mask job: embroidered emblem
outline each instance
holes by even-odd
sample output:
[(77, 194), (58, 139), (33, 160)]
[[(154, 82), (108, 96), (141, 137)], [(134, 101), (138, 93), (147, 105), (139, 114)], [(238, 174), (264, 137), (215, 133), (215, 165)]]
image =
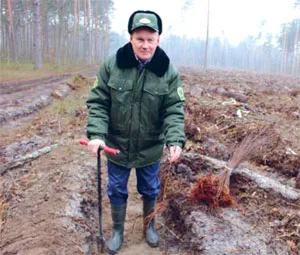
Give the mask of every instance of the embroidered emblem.
[(152, 22), (150, 20), (146, 18), (143, 18), (138, 21), (143, 24), (148, 24)]
[(177, 89), (177, 93), (180, 99), (180, 100), (184, 101), (185, 100), (184, 93), (182, 87), (178, 87)]
[(97, 87), (98, 83), (98, 78), (96, 76), (96, 79), (93, 85), (93, 88)]

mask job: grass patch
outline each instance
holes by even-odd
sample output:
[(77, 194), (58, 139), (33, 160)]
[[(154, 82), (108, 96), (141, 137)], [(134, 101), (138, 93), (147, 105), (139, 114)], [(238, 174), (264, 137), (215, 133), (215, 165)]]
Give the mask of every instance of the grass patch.
[(43, 70), (36, 70), (34, 64), (29, 62), (17, 62), (19, 63), (13, 62), (8, 63), (6, 62), (0, 62), (0, 82), (15, 80), (22, 80), (39, 78), (48, 76), (53, 75), (57, 75), (67, 73), (71, 73), (75, 72), (91, 67), (84, 63), (79, 63), (78, 65), (70, 64), (61, 66), (57, 66), (57, 64), (52, 62), (43, 62)]
[(57, 129), (59, 133), (69, 131), (76, 127), (79, 127), (85, 124), (87, 116), (86, 100), (87, 100), (89, 93), (94, 81), (94, 79), (87, 78), (79, 75), (74, 78), (72, 83), (76, 88), (76, 92), (71, 94), (62, 100), (60, 99), (55, 99), (52, 104), (52, 105), (48, 107), (39, 114), (40, 118), (46, 118), (47, 121), (51, 119), (56, 120), (59, 125)]
[(55, 99), (51, 105), (41, 112), (42, 115), (55, 116), (59, 118), (63, 119), (68, 122), (72, 121), (77, 114), (82, 115), (86, 111), (85, 108), (87, 97), (89, 94), (94, 81), (94, 79), (87, 78), (81, 75), (77, 75), (79, 76), (74, 77), (72, 84), (76, 88), (76, 92), (71, 94), (62, 100), (60, 99)]
[(52, 115), (58, 115), (61, 117), (71, 117), (70, 114), (75, 110), (85, 105), (86, 98), (82, 98), (76, 99), (69, 97), (63, 100), (64, 101), (58, 100), (54, 101), (53, 105), (48, 109), (47, 109), (49, 114)]

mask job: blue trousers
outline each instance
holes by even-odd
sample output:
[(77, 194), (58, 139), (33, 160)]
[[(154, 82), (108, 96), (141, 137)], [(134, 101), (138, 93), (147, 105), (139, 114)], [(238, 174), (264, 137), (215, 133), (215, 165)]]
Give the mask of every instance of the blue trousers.
[[(117, 165), (108, 160), (107, 167), (108, 165), (108, 177), (107, 194), (110, 200), (111, 204), (116, 205), (121, 205), (127, 203), (128, 193), (127, 186), (130, 173), (131, 169)], [(158, 175), (160, 167), (160, 162), (155, 163), (155, 164), (140, 168), (136, 168), (137, 184), (137, 188), (138, 192), (142, 195), (145, 200), (150, 201), (154, 201), (156, 198), (160, 190), (160, 181)]]

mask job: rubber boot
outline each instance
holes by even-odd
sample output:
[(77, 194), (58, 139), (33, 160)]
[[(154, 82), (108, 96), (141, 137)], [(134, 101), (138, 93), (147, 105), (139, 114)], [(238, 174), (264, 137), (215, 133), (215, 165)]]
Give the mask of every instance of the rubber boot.
[(113, 224), (113, 231), (111, 236), (109, 240), (108, 241), (107, 246), (109, 254), (115, 254), (121, 247), (123, 240), (124, 225), (126, 213), (126, 205), (128, 204), (124, 204), (119, 206), (113, 205), (111, 203), (111, 213)]
[(155, 203), (155, 201), (148, 201), (144, 199), (143, 202), (144, 222), (144, 232), (147, 243), (152, 247), (158, 247), (159, 245), (159, 236), (156, 231), (155, 228), (155, 217), (153, 217), (149, 224), (149, 219), (146, 217), (154, 211)]

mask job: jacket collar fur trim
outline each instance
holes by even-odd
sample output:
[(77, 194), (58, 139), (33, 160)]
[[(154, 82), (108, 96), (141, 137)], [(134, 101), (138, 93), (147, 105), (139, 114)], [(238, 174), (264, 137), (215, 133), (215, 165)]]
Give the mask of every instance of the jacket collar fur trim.
[[(168, 57), (164, 51), (159, 47), (158, 46), (151, 61), (145, 65), (145, 68), (155, 73), (157, 76), (162, 77), (166, 72), (168, 68), (170, 61)], [(132, 47), (131, 43), (129, 42), (117, 51), (117, 64), (120, 69), (124, 69), (128, 68), (137, 67), (138, 65), (138, 61), (135, 57)]]

